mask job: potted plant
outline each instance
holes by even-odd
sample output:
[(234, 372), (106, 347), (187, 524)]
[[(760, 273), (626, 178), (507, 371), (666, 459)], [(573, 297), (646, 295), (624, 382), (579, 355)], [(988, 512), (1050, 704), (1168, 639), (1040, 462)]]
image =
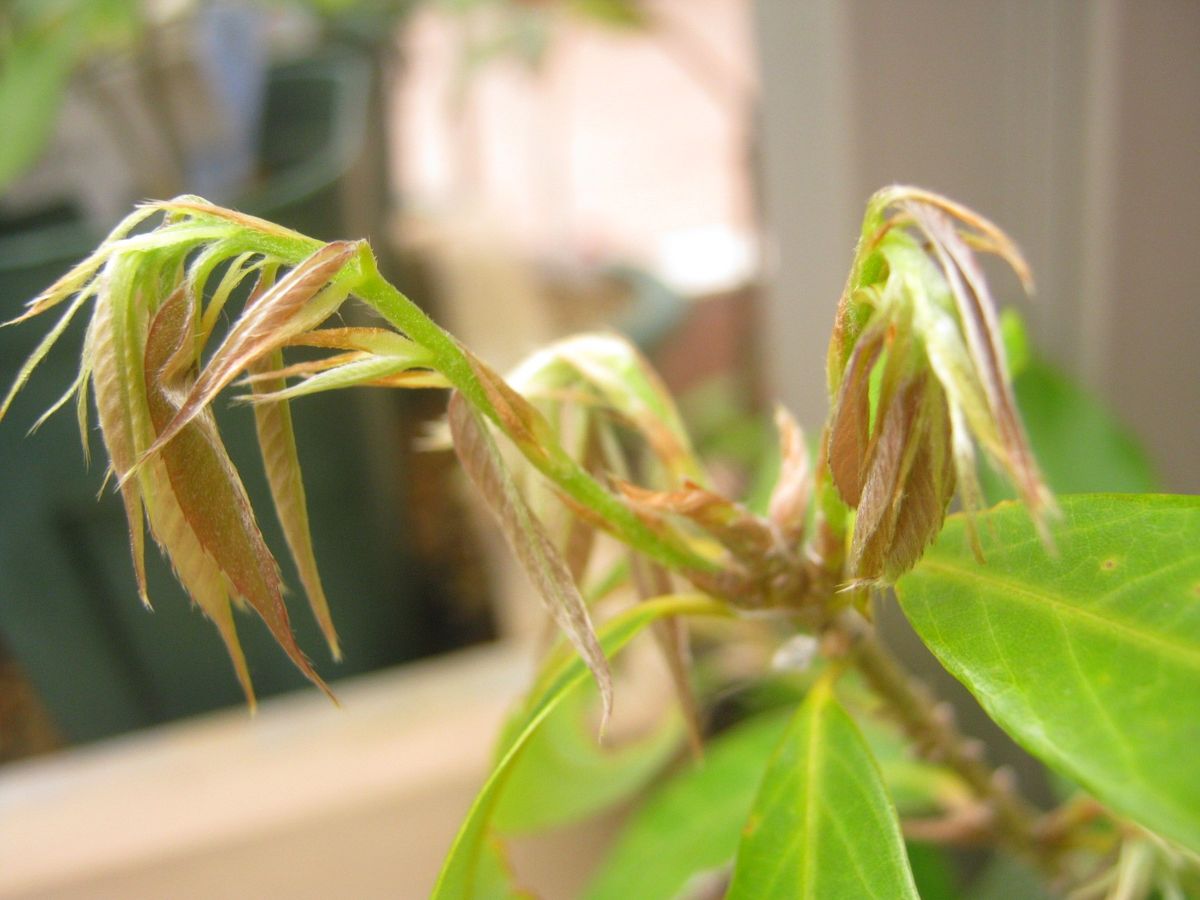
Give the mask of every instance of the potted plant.
[[(635, 816), (592, 886), (590, 896), (911, 897), (935, 884), (922, 846), (984, 846), (1017, 862), (1036, 889), (1078, 896), (1185, 896), (1196, 884), (1200, 831), (1200, 689), (1200, 504), (1195, 497), (1103, 494), (1055, 496), (1045, 483), (1014, 402), (1000, 324), (976, 256), (997, 255), (1028, 281), (1022, 256), (998, 227), (954, 202), (917, 188), (891, 187), (872, 197), (834, 322), (828, 358), (830, 412), (813, 450), (787, 412), (778, 411), (779, 471), (763, 508), (752, 509), (714, 488), (663, 385), (631, 346), (613, 335), (586, 335), (544, 348), (505, 380), (381, 277), (366, 243), (321, 241), (190, 197), (143, 206), (71, 272), (37, 297), (18, 321), (60, 309), (61, 317), (18, 374), (0, 415), (75, 314), (91, 305), (78, 379), (58, 405), (74, 402), (86, 441), (91, 402), (125, 510), (142, 598), (147, 604), (145, 525), (196, 603), (216, 626), (248, 699), (254, 696), (234, 622), (234, 606), (253, 609), (300, 671), (329, 691), (293, 636), (276, 564), (210, 412), (219, 394), (239, 382), (252, 405), (274, 505), (308, 600), (335, 652), (338, 639), (315, 565), (288, 405), (308, 395), (360, 385), (449, 390), (448, 429), (457, 455), (562, 632), (499, 739), (495, 766), (446, 858), (436, 897), (513, 896), (518, 890), (503, 858), (506, 834), (585, 813), (653, 782), (664, 754), (614, 754), (584, 788), (560, 776), (572, 759), (553, 764), (556, 734), (585, 715), (589, 682), (598, 699), (600, 733), (620, 698), (611, 673), (623, 648), (643, 629), (655, 633), (679, 703), (674, 725), (705, 763), (681, 763)], [(879, 605), (897, 603), (924, 643), (1002, 728), (1061, 777), (1057, 806), (1036, 806), (900, 662), (871, 624)], [(980, 449), (1017, 498), (987, 509), (975, 468)], [(379, 316), (373, 326), (329, 326), (328, 319), (352, 297)], [(223, 333), (218, 323), (237, 285), (251, 289), (245, 307)], [(317, 347), (328, 355), (288, 364), (285, 350)], [(628, 584), (633, 599), (613, 600), (616, 585)], [(736, 687), (736, 709), (715, 703)]]

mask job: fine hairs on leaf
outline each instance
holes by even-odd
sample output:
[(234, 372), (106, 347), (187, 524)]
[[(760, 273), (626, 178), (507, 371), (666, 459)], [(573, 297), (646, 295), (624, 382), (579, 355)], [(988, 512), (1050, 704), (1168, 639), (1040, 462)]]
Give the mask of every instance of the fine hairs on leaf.
[[(775, 411), (777, 475), (752, 502), (731, 493), (706, 465), (666, 384), (632, 343), (609, 333), (572, 336), (536, 351), (507, 378), (491, 368), (385, 279), (365, 241), (324, 242), (191, 196), (145, 205), (6, 324), (17, 326), (59, 309), (0, 403), (0, 420), (75, 319), (88, 317), (77, 376), (40, 422), (73, 399), (86, 453), (91, 407), (126, 518), (138, 595), (149, 606), (144, 537), (148, 531), (192, 600), (217, 629), (250, 706), (255, 696), (234, 610), (255, 613), (297, 670), (333, 696), (293, 634), (283, 578), (212, 408), (229, 389), (252, 408), (271, 503), (312, 613), (335, 660), (341, 655), (333, 608), (319, 573), (291, 407), (317, 393), (361, 387), (448, 390), (447, 428), (462, 471), (498, 525), (562, 641), (546, 643), (534, 683), (506, 720), (490, 773), (451, 846), (432, 894), (441, 900), (528, 896), (506, 853), (509, 836), (617, 808), (634, 809), (627, 829), (597, 868), (586, 897), (633, 900), (691, 896), (810, 898), (995, 895), (995, 882), (1032, 895), (1137, 899), (1200, 895), (1200, 502), (1194, 497), (1056, 491), (1142, 489), (1152, 480), (1143, 457), (1100, 407), (1039, 361), (1024, 340), (1016, 380), (980, 255), (997, 256), (1028, 290), (1031, 274), (1015, 245), (995, 224), (923, 188), (893, 185), (871, 197), (833, 321), (827, 360), (828, 418), (807, 434), (782, 406)], [(1064, 792), (1060, 805), (1036, 804), (874, 630), (873, 610), (894, 601), (931, 652), (1006, 733), (1053, 772)], [(675, 695), (657, 725), (629, 738), (617, 722), (605, 733), (617, 694)], [(667, 667), (615, 687), (609, 660), (649, 628)], [(957, 884), (949, 855), (964, 847), (991, 855), (978, 886)], [(370, 327), (335, 320), (346, 303), (362, 304), (375, 316)]]

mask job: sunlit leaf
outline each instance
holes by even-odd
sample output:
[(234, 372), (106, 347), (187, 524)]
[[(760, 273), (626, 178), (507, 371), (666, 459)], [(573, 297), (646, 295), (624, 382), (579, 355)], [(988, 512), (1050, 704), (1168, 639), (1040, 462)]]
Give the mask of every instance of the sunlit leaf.
[[(563, 700), (569, 690), (578, 686), (587, 676), (588, 668), (580, 657), (572, 656), (564, 660), (555, 659), (535, 682), (535, 687), (524, 707), (525, 723), (479, 793), (450, 850), (433, 894), (434, 900), (473, 900), (478, 897), (480, 862), (489, 837), (490, 821), (515, 763), (540, 725)], [(648, 624), (665, 616), (680, 615), (724, 616), (729, 614), (727, 606), (700, 595), (680, 595), (656, 599), (638, 605), (613, 618), (601, 630), (599, 641), (606, 655), (614, 655)]]
[(810, 692), (768, 766), (739, 846), (728, 897), (732, 900), (778, 898), (876, 897), (885, 898), (917, 897), (896, 813), (883, 785), (879, 770), (857, 727), (835, 699), (830, 682), (822, 680)]
[(977, 564), (969, 549), (962, 519), (955, 517), (921, 563), (897, 585), (903, 609), (920, 636), (950, 671), (968, 686), (991, 716), (1030, 751), (1072, 778), (1113, 809), (1194, 850), (1200, 849), (1200, 608), (1200, 498), (1140, 495), (1079, 495), (1063, 500), (1064, 520), (1054, 531), (1059, 554), (1051, 557), (1042, 549), (1022, 507), (1006, 503), (987, 514), (987, 565)]

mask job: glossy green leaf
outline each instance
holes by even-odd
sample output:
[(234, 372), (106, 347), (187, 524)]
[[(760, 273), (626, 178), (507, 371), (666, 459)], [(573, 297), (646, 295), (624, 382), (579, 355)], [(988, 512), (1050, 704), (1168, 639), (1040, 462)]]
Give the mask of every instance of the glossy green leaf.
[(693, 876), (725, 866), (735, 854), (742, 825), (749, 814), (765, 765), (787, 726), (791, 714), (770, 713), (756, 717), (716, 738), (706, 749), (703, 763), (686, 768), (657, 791), (633, 817), (584, 895), (589, 900), (656, 900), (678, 896)]
[[(505, 834), (527, 833), (552, 828), (583, 819), (639, 793), (678, 751), (684, 734), (682, 718), (676, 713), (663, 717), (648, 734), (611, 746), (611, 741), (597, 742), (593, 715), (597, 703), (596, 690), (584, 683), (566, 698), (534, 734), (514, 766), (505, 791), (494, 813), (494, 828)], [(524, 723), (520, 715), (513, 718), (499, 746), (505, 751)]]
[(854, 897), (917, 898), (896, 812), (885, 790), (879, 770), (859, 730), (834, 697), (829, 681), (821, 681), (812, 689), (767, 768), (739, 847), (729, 894), (730, 900)]
[(902, 607), (916, 630), (944, 665), (972, 691), (992, 717), (1030, 751), (1075, 780), (1116, 811), (1194, 850), (1200, 849), (1200, 577), (1200, 498), (1145, 495), (1082, 495), (1062, 498), (1063, 519), (1054, 531), (1058, 554), (1050, 556), (1041, 546), (1022, 506), (1004, 503), (980, 519), (987, 564), (974, 561), (960, 517), (950, 521), (935, 548), (897, 585)]
[[(565, 658), (556, 657), (536, 681), (534, 690), (524, 706), (525, 724), (479, 793), (449, 852), (433, 894), (435, 900), (471, 900), (480, 896), (480, 874), (488, 844), (492, 818), (515, 764), (540, 726), (569, 693), (586, 679), (588, 670), (582, 659), (573, 655)], [(665, 617), (679, 615), (730, 615), (725, 605), (701, 595), (671, 595), (642, 603), (613, 618), (599, 630), (600, 644), (607, 656), (615, 654), (649, 623)]]
[[(659, 900), (680, 895), (689, 883), (732, 862), (744, 823), (749, 814), (766, 765), (793, 715), (795, 706), (761, 713), (716, 738), (707, 748), (702, 763), (684, 768), (647, 799), (629, 823), (595, 877), (585, 897), (591, 900)], [(912, 757), (906, 741), (893, 726), (872, 716), (855, 717), (901, 813), (932, 814), (941, 804), (961, 801), (963, 788), (955, 775)], [(788, 702), (799, 701), (803, 696), (793, 697), (789, 688), (784, 694)], [(646, 859), (656, 860), (654, 867), (646, 867)]]

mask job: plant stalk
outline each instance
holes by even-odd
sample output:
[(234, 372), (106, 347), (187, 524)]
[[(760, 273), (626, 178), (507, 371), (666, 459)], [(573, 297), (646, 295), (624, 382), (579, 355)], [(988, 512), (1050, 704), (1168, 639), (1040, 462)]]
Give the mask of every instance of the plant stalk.
[(878, 638), (871, 627), (857, 614), (847, 611), (836, 620), (835, 629), (850, 640), (846, 656), (857, 668), (873, 691), (881, 698), (923, 755), (955, 772), (991, 813), (991, 830), (1006, 847), (1048, 875), (1057, 875), (1056, 853), (1039, 838), (1040, 812), (1019, 794), (1004, 771), (991, 768), (984, 759), (980, 744), (959, 732), (951, 717), (941, 712), (941, 707), (928, 686), (911, 674)]

